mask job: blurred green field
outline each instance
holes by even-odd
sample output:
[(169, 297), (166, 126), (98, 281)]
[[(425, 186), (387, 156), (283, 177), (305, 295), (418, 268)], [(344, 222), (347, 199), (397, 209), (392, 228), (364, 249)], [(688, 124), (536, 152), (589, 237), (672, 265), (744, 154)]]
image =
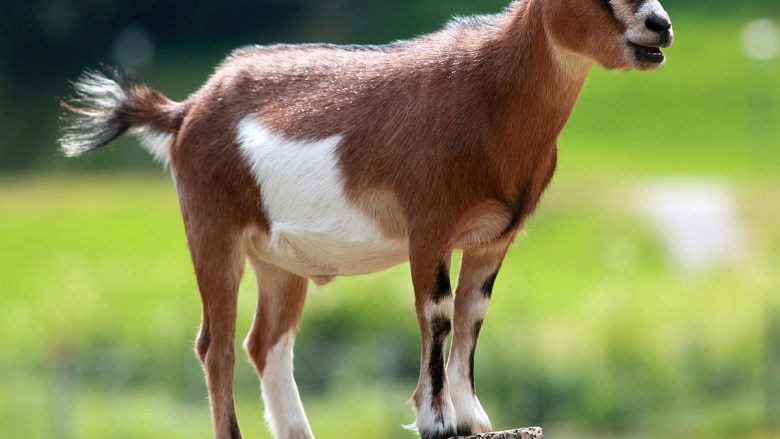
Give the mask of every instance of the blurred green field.
[[(540, 423), (550, 438), (651, 438), (665, 436), (762, 439), (780, 437), (780, 178), (780, 60), (758, 63), (742, 56), (739, 33), (750, 16), (717, 17), (689, 15), (675, 16), (677, 45), (669, 51), (669, 64), (654, 75), (595, 71), (561, 140), (561, 165), (553, 185), (524, 236), (511, 251), (499, 277), (477, 357), (477, 381), (482, 401), (498, 429)], [(199, 303), (172, 183), (161, 174), (62, 173), (0, 178), (0, 396), (0, 437), (51, 438), (209, 438), (211, 430), (203, 376), (191, 348), (200, 317)], [(399, 425), (414, 421), (406, 403), (417, 377), (418, 337), (407, 265), (377, 275), (339, 280), (324, 288), (312, 287), (296, 351), (296, 372), (313, 428), (320, 438), (411, 438)], [(656, 181), (712, 180), (730, 189), (745, 236), (744, 249), (729, 262), (693, 274), (681, 272), (665, 254), (660, 238), (641, 211), (641, 193)], [(172, 54), (148, 72), (152, 84), (180, 99), (204, 78), (213, 60)], [(236, 389), (239, 420), (247, 438), (267, 438), (257, 380), (247, 361), (237, 363)], [(55, 167), (89, 168), (106, 159), (119, 164), (149, 160), (131, 139), (76, 162), (50, 158)], [(240, 295), (239, 341), (249, 328), (255, 301), (252, 273), (248, 270)]]
[[(547, 427), (586, 432), (607, 428), (618, 437), (653, 437), (640, 434), (661, 421), (669, 433), (707, 433), (707, 437), (726, 437), (745, 428), (759, 435), (768, 422), (767, 332), (777, 303), (780, 234), (774, 223), (780, 204), (765, 184), (739, 182), (737, 195), (753, 245), (737, 264), (692, 277), (679, 277), (664, 259), (654, 234), (631, 207), (631, 197), (642, 181), (625, 182), (618, 188), (607, 180), (559, 177), (529, 230), (512, 251), (501, 274), (477, 360), (480, 390), (499, 427), (541, 422)], [(208, 437), (209, 420), (200, 370), (190, 347), (199, 319), (199, 304), (171, 184), (151, 178), (96, 175), (82, 178), (40, 178), (3, 185), (0, 209), (7, 213), (0, 222), (4, 294), (0, 298), (5, 317), (0, 324), (0, 342), (4, 347), (0, 365), (3, 437), (43, 437), (58, 424), (57, 403), (69, 408), (76, 437)], [(350, 437), (409, 437), (397, 426), (412, 419), (404, 404), (415, 380), (417, 355), (416, 324), (406, 266), (377, 275), (341, 280), (328, 287), (312, 289), (297, 351), (297, 368), (314, 427), (325, 438), (342, 431)], [(264, 437), (256, 379), (246, 361), (238, 364), (238, 404), (248, 437)], [(242, 288), (239, 333), (247, 331), (255, 304), (251, 272)]]

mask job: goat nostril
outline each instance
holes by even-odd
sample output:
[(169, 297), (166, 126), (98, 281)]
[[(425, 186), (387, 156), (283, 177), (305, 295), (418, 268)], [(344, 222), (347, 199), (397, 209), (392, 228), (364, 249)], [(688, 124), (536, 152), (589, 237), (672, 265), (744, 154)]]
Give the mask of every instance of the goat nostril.
[(661, 33), (666, 32), (670, 30), (672, 26), (671, 22), (667, 19), (658, 15), (654, 15), (646, 20), (645, 24), (648, 29), (656, 33)]

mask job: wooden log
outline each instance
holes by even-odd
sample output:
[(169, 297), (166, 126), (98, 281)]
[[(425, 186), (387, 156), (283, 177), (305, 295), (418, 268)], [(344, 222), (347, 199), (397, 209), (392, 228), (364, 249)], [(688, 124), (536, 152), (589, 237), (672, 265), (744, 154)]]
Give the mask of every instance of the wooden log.
[(461, 436), (456, 439), (543, 439), (543, 433), (541, 427), (528, 427), (530, 428), (525, 428), (500, 432), (483, 433), (470, 436)]

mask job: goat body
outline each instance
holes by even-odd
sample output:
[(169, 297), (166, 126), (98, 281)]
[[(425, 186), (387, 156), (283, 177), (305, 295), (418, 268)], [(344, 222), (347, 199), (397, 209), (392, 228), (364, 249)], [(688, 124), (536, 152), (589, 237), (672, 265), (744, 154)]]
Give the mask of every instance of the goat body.
[[(535, 208), (556, 167), (558, 139), (591, 67), (652, 69), (660, 63), (650, 45), (667, 46), (671, 41), (671, 27), (659, 30), (658, 23), (669, 19), (656, 0), (529, 0), (515, 2), (501, 14), (455, 21), (440, 32), (387, 46), (282, 45), (239, 49), (226, 59), (201, 89), (179, 104), (145, 86), (121, 83), (97, 73), (86, 74), (74, 85), (79, 98), (65, 105), (71, 115), (61, 142), (66, 155), (75, 156), (108, 143), (128, 130), (142, 135), (145, 146), (159, 159), (171, 164), (203, 304), (203, 321), (196, 348), (207, 376), (217, 438), (240, 438), (232, 400), (233, 349), (237, 289), (247, 257), (258, 274), (259, 308), (245, 345), (260, 376), (270, 426), (276, 438), (312, 438), (292, 375), (292, 348), (305, 297), (307, 278), (321, 284), (337, 276), (371, 273), (410, 260), (423, 348), (420, 380), (414, 395), (418, 429), (425, 439), (490, 430), (490, 423), (473, 390), (473, 355), (496, 275), (509, 245)], [(449, 278), (450, 254), (456, 248), (465, 249), (456, 295), (452, 294)], [(454, 330), (452, 349), (445, 367), (444, 344)], [(646, 21), (655, 16), (655, 31)]]

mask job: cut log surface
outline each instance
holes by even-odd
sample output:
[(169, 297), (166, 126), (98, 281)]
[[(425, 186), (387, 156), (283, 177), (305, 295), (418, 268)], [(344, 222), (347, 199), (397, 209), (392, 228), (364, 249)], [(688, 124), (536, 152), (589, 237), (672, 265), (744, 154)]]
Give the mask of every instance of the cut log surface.
[(530, 428), (525, 428), (500, 432), (483, 433), (470, 436), (461, 436), (456, 439), (543, 439), (543, 433), (541, 427), (528, 427)]

